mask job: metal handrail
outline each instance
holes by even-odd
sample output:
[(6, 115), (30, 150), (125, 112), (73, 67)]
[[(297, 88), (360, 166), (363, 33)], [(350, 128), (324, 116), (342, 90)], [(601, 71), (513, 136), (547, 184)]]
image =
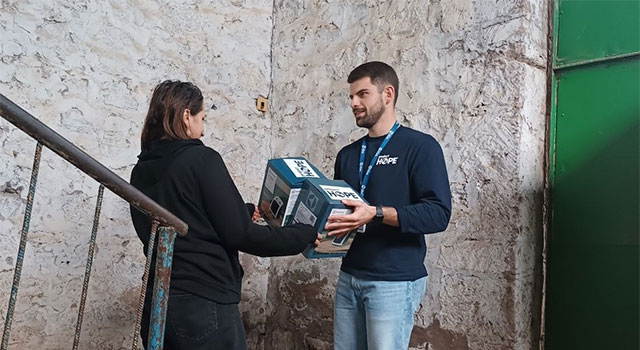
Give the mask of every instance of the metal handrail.
[(0, 93), (0, 115), (5, 119), (54, 152), (100, 183), (138, 209), (159, 220), (161, 224), (173, 227), (181, 236), (186, 235), (188, 228), (187, 224), (151, 199), (83, 151)]

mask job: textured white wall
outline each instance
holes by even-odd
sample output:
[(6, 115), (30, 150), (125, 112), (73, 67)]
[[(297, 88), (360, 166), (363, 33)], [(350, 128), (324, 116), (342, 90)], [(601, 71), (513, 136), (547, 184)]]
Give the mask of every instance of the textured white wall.
[[(411, 343), (413, 349), (533, 349), (535, 342), (539, 295), (537, 281), (545, 117), (546, 1), (537, 0), (483, 1), (333, 0), (269, 1), (265, 0), (167, 1), (92, 1), (88, 2), (0, 0), (0, 91), (127, 180), (138, 153), (140, 131), (153, 85), (166, 78), (192, 80), (202, 88), (207, 106), (214, 103), (219, 108), (208, 113), (204, 142), (221, 152), (246, 201), (256, 201), (266, 159), (272, 156), (304, 155), (330, 175), (335, 155), (342, 146), (364, 134), (353, 122), (349, 109), (346, 76), (356, 65), (376, 58), (396, 67), (401, 80), (398, 114), (403, 124), (434, 135), (443, 145), (454, 196), (454, 213), (448, 231), (428, 237), (428, 289)], [(71, 346), (98, 184), (46, 149), (43, 157), (11, 343), (11, 349), (59, 349)], [(309, 261), (300, 257), (263, 259), (243, 255), (245, 278), (242, 308), (251, 349), (331, 349), (332, 297), (339, 264), (335, 259)], [(134, 311), (143, 264), (141, 247), (131, 225), (126, 203), (107, 191), (105, 196), (81, 348), (122, 349), (130, 347)], [(0, 120), (0, 287), (0, 315), (4, 320), (19, 238), (35, 143), (4, 120)], [(271, 112), (264, 115), (254, 110), (255, 97), (270, 93)]]
[[(400, 77), (398, 115), (402, 124), (432, 134), (443, 145), (453, 192), (453, 212), (451, 224), (446, 233), (429, 236), (426, 262), (429, 272), (428, 291), (419, 314), (411, 345), (415, 349), (533, 349), (536, 345), (539, 293), (538, 276), (541, 202), (545, 129), (546, 1), (338, 1), (324, 0), (276, 1), (274, 18), (272, 119), (274, 156), (303, 154), (331, 176), (334, 157), (339, 149), (366, 133), (356, 127), (349, 109), (347, 75), (356, 66), (368, 60), (382, 60), (395, 67)], [(295, 349), (326, 349), (331, 345), (332, 297), (339, 264), (338, 260), (313, 262), (298, 258), (272, 260), (268, 300), (273, 312), (269, 317), (267, 348), (280, 349), (293, 342)]]
[[(270, 149), (269, 138), (270, 120), (255, 109), (255, 97), (268, 94), (270, 79), (270, 50), (272, 2), (227, 0), (209, 1), (13, 1), (2, 0), (0, 4), (0, 92), (11, 99), (118, 174), (127, 180), (139, 152), (139, 135), (152, 89), (160, 81), (169, 78), (194, 81), (204, 92), (206, 106), (214, 104), (219, 108), (208, 112), (204, 142), (220, 151), (246, 200), (255, 202)], [(43, 155), (23, 273), (10, 345), (11, 349), (58, 349), (71, 347), (98, 184), (46, 149)], [(84, 349), (130, 349), (135, 307), (144, 262), (141, 246), (131, 225), (126, 202), (106, 191), (81, 342)], [(35, 144), (30, 138), (5, 121), (0, 119), (0, 280), (0, 312), (4, 321), (17, 250)], [(258, 348), (265, 321), (266, 275), (268, 260), (243, 256), (247, 274), (243, 306), (252, 348)]]

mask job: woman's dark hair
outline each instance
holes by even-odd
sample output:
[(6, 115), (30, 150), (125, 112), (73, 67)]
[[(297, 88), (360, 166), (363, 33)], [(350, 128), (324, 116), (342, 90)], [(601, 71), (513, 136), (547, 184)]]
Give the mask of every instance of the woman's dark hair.
[(192, 83), (173, 80), (166, 80), (159, 84), (154, 88), (149, 107), (143, 126), (141, 137), (141, 147), (143, 151), (148, 150), (150, 146), (151, 142), (164, 138), (169, 139), (189, 139), (182, 118), (184, 112), (187, 108), (193, 116), (203, 110), (203, 97), (200, 89)]

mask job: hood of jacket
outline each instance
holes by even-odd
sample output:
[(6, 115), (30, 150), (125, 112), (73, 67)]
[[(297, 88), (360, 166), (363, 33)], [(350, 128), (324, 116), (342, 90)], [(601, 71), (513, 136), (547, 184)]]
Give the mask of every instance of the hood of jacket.
[(150, 184), (158, 182), (164, 172), (170, 168), (172, 162), (178, 158), (179, 154), (192, 147), (203, 146), (203, 142), (198, 139), (180, 140), (171, 140), (163, 139), (151, 143), (149, 149), (142, 151), (138, 156), (138, 162), (135, 167), (136, 176), (145, 183)]

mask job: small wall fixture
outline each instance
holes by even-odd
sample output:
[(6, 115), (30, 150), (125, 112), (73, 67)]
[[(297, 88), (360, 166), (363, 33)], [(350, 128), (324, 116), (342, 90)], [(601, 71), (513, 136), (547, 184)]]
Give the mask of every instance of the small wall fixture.
[(257, 96), (256, 105), (257, 110), (263, 112), (267, 112), (268, 110), (268, 99), (265, 97), (261, 95)]

